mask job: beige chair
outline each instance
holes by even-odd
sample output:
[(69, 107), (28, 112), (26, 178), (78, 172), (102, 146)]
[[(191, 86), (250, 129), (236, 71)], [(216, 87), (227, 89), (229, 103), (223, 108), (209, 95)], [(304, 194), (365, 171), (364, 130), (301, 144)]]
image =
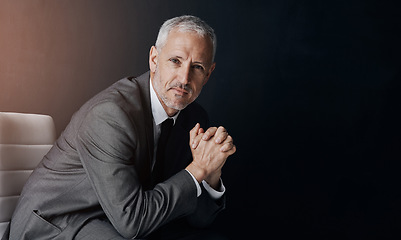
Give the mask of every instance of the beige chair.
[(0, 238), (2, 237), (8, 225), (18, 200), (18, 198), (26, 181), (33, 170), (52, 146), (56, 137), (54, 122), (51, 116), (44, 115), (0, 112)]

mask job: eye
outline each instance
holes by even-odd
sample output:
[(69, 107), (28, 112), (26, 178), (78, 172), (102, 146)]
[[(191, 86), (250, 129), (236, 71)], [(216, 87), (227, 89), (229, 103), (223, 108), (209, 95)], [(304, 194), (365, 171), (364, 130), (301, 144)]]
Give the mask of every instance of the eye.
[(168, 60), (175, 64), (179, 64), (181, 62), (176, 58), (171, 58)]
[(204, 69), (202, 65), (193, 65), (192, 68), (194, 68), (194, 69), (203, 71)]

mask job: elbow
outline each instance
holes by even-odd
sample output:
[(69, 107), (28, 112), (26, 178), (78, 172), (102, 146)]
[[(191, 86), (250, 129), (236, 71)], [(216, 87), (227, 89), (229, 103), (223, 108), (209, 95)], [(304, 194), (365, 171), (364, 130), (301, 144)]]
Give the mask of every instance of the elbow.
[(127, 212), (122, 213), (122, 216), (116, 221), (112, 221), (113, 226), (122, 237), (126, 239), (140, 239), (145, 237), (152, 231), (154, 227), (150, 221), (146, 218), (146, 207), (143, 206), (145, 209), (141, 208), (134, 211), (130, 214), (125, 213)]
[(124, 227), (118, 226), (120, 227), (115, 227), (118, 233), (125, 239), (141, 239), (145, 237), (147, 236), (143, 233), (141, 233), (140, 228), (133, 228), (126, 226), (128, 227)]
[(132, 220), (126, 223), (128, 224), (117, 223), (113, 224), (116, 230), (123, 238), (128, 239), (136, 239), (145, 237), (147, 233), (143, 222), (139, 219), (130, 219)]
[(125, 239), (137, 239), (139, 237), (138, 234), (138, 229), (133, 229), (128, 227), (124, 227), (120, 225), (121, 226), (114, 226), (114, 227), (119, 234)]

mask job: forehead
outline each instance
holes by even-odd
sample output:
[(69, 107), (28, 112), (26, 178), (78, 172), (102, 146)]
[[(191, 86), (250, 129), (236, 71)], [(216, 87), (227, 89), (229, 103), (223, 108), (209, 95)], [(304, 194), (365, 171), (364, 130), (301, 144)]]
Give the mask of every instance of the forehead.
[(174, 54), (184, 58), (190, 57), (194, 60), (201, 61), (207, 63), (211, 63), (212, 60), (213, 46), (211, 39), (207, 36), (202, 36), (194, 32), (185, 32), (174, 30), (172, 30), (169, 34), (167, 38), (166, 43), (163, 47), (163, 52), (169, 55), (171, 54), (174, 55)]

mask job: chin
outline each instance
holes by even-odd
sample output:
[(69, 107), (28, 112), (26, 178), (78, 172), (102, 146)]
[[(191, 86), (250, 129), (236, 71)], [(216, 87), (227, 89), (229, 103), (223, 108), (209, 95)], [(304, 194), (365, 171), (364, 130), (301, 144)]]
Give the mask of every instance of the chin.
[(181, 111), (182, 110), (188, 106), (191, 103), (187, 101), (183, 102), (182, 101), (178, 102), (175, 102), (169, 101), (166, 103), (165, 101), (166, 106), (173, 109)]
[(167, 105), (169, 108), (174, 109), (180, 111), (186, 108), (189, 104), (170, 104), (172, 105)]
[(190, 100), (184, 99), (180, 96), (173, 96), (175, 97), (169, 99), (171, 100), (165, 101), (166, 106), (173, 109), (178, 110), (182, 110), (188, 106), (191, 102)]

